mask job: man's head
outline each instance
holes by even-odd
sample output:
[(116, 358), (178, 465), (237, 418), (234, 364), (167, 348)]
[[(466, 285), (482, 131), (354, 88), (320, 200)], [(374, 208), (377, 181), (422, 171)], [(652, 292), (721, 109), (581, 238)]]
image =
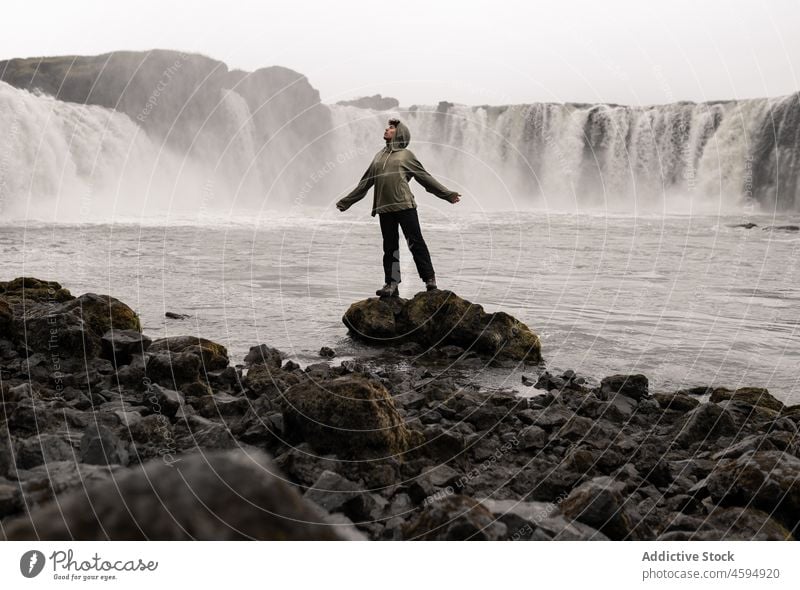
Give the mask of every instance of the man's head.
[(391, 118), (393, 119), (389, 119), (387, 126), (385, 129), (384, 136), (383, 138), (388, 142), (393, 140), (396, 134), (397, 126), (400, 122), (399, 119)]
[(394, 118), (388, 120), (388, 124), (385, 129), (384, 136), (387, 146), (392, 151), (406, 148), (410, 141), (411, 136), (410, 131), (406, 125), (398, 119)]

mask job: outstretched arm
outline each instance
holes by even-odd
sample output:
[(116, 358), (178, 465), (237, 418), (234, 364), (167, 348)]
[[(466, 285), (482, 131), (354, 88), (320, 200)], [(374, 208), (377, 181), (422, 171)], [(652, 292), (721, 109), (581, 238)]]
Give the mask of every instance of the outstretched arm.
[(370, 188), (374, 183), (374, 176), (372, 172), (372, 164), (371, 162), (357, 186), (351, 192), (336, 203), (337, 208), (341, 211), (345, 211), (346, 210), (355, 203), (364, 198)]
[(448, 189), (436, 180), (431, 174), (427, 172), (419, 161), (416, 156), (412, 156), (407, 163), (409, 171), (418, 182), (430, 193), (449, 202), (454, 203), (458, 201), (459, 193)]

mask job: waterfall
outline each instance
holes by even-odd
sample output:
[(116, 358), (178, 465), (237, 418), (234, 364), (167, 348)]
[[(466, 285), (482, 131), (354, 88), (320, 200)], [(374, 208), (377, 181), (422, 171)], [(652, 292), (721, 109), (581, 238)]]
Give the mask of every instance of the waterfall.
[(471, 197), (481, 208), (537, 206), (563, 210), (601, 209), (625, 212), (730, 212), (757, 207), (763, 211), (800, 209), (800, 94), (780, 98), (701, 103), (681, 103), (638, 107), (600, 104), (594, 105), (541, 103), (503, 106), (467, 106), (445, 103), (366, 115), (364, 110), (338, 106), (331, 107), (339, 129), (350, 129), (353, 146), (362, 143), (369, 134), (371, 144), (380, 147), (377, 139), (390, 115), (404, 116), (413, 134), (410, 148), (440, 181)]
[(344, 105), (293, 105), (292, 100), (261, 99), (258, 88), (218, 86), (209, 90), (190, 118), (143, 123), (129, 114), (103, 106), (69, 102), (0, 82), (0, 214), (4, 219), (30, 217), (65, 220), (179, 212), (222, 212), (267, 207), (278, 209), (304, 204), (332, 207), (335, 200), (353, 188), (375, 153), (383, 147), (382, 132), (389, 116), (399, 115), (413, 133), (410, 148), (441, 183), (462, 193), (464, 207), (481, 210), (541, 207), (556, 210), (609, 210), (623, 212), (734, 212), (750, 206), (765, 211), (797, 211), (800, 201), (800, 94), (777, 98), (645, 106), (540, 103), (499, 106), (468, 106), (445, 103), (384, 112)]

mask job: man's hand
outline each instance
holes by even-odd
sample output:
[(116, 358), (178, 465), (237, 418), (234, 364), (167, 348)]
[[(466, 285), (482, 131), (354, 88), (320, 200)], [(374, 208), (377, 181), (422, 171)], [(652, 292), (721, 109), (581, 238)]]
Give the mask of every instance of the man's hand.
[(452, 204), (454, 204), (460, 201), (460, 194), (456, 193), (456, 194), (450, 197), (449, 200)]

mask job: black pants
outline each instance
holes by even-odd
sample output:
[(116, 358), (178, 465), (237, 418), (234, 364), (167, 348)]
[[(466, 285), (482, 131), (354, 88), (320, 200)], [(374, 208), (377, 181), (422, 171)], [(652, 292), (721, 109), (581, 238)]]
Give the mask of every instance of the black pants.
[(383, 240), (383, 265), (386, 283), (392, 281), (401, 282), (401, 277), (399, 259), (399, 236), (398, 225), (402, 230), (420, 277), (424, 281), (434, 277), (435, 273), (427, 246), (422, 235), (416, 208), (410, 208), (405, 210), (383, 213), (379, 213), (380, 224)]

